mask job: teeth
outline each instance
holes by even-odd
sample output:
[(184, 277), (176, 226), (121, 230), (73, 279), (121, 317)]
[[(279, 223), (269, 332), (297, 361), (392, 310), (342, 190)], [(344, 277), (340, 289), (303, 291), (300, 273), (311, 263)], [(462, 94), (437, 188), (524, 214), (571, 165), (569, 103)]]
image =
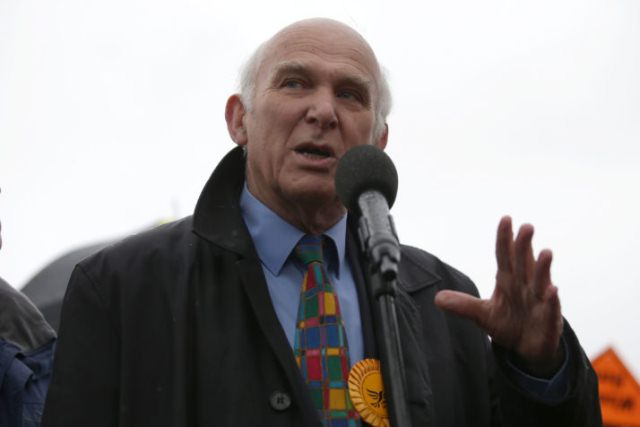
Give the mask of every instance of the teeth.
[(327, 152), (321, 150), (307, 149), (300, 149), (302, 150), (297, 150), (299, 153), (312, 158), (325, 158), (330, 156)]

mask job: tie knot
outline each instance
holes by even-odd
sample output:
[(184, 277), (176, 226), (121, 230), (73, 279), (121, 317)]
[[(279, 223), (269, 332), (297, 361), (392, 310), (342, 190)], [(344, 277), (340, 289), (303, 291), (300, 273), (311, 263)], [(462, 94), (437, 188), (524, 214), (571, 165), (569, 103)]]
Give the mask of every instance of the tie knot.
[(323, 242), (323, 236), (319, 235), (305, 235), (297, 244), (294, 251), (297, 257), (306, 265), (308, 265), (313, 262), (323, 262), (323, 250), (322, 246)]

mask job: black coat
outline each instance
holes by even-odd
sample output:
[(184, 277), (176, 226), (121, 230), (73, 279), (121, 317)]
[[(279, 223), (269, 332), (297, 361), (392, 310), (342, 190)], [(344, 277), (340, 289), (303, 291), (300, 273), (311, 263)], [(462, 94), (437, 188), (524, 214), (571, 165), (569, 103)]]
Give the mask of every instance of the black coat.
[[(244, 160), (238, 148), (227, 155), (213, 173), (198, 202), (194, 216), (124, 240), (79, 263), (73, 274), (64, 301), (54, 374), (45, 411), (43, 427), (158, 426), (319, 426), (316, 414), (286, 338), (272, 306), (263, 273), (250, 236), (241, 217), (238, 201), (244, 178)], [(411, 415), (415, 426), (447, 427), (530, 426), (600, 426), (596, 378), (569, 327), (563, 335), (571, 350), (571, 391), (563, 403), (550, 407), (529, 398), (495, 368), (494, 354), (486, 336), (472, 322), (438, 310), (433, 302), (436, 291), (446, 288), (477, 294), (476, 288), (465, 276), (425, 252), (404, 246), (399, 276), (398, 314), (405, 359)], [(354, 269), (359, 292), (366, 356), (377, 356), (369, 299), (359, 268)], [(350, 242), (351, 265), (360, 265), (357, 251)]]

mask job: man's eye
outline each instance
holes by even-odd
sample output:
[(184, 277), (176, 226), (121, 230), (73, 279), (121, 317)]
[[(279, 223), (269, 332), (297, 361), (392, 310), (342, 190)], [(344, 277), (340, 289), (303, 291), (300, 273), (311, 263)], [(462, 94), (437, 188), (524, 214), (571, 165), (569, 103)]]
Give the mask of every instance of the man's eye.
[(281, 86), (285, 88), (297, 89), (301, 88), (305, 87), (304, 86), (303, 82), (297, 79), (288, 79), (284, 80)]
[(361, 102), (362, 98), (359, 93), (353, 90), (345, 89), (337, 91), (337, 96), (340, 98), (353, 100)]

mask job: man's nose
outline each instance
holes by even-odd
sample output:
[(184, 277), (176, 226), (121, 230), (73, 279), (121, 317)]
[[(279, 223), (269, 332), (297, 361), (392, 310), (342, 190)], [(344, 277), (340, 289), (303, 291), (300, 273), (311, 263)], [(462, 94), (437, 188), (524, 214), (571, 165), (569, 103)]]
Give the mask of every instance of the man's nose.
[(320, 127), (322, 129), (333, 129), (337, 127), (338, 123), (338, 119), (336, 111), (335, 98), (334, 94), (328, 90), (318, 90), (311, 97), (309, 106), (307, 111), (306, 118), (307, 123)]

